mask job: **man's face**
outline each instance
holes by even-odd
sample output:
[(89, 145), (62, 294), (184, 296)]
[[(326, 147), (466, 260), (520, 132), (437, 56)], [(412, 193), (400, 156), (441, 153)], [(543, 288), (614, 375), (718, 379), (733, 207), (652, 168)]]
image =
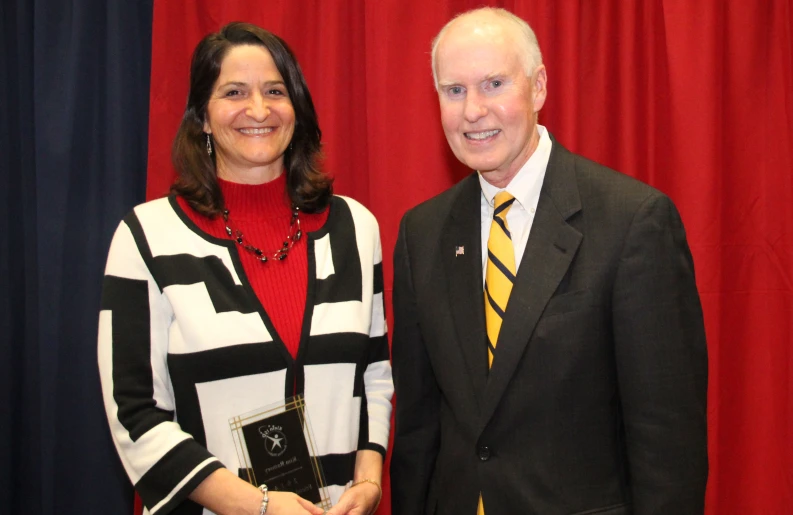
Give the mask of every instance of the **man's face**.
[(458, 159), (472, 169), (479, 170), (489, 182), (496, 183), (510, 180), (529, 158), (538, 144), (539, 137), (536, 128), (536, 114), (543, 105), (545, 97), (545, 70), (543, 66), (538, 67), (531, 76), (527, 77), (517, 50), (518, 46), (509, 32), (497, 24), (478, 24), (474, 21), (463, 20), (449, 28), (442, 38), (437, 49), (438, 90), (443, 128), (450, 147)]

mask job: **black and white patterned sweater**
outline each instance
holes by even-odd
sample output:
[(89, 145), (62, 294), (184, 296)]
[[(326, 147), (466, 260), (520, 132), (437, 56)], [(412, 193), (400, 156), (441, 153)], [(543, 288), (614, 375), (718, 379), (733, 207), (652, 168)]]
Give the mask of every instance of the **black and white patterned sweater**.
[(98, 358), (106, 411), (115, 444), (126, 471), (147, 508), (145, 513), (204, 514), (212, 513), (185, 498), (209, 474), (223, 465), (236, 473), (240, 468), (228, 421), (232, 417), (266, 406), (302, 392), (333, 504), (352, 481), (356, 451), (369, 448), (385, 454), (388, 441), (393, 388), (384, 314), (382, 260), (378, 225), (371, 213), (354, 200), (334, 195), (326, 224), (318, 231), (307, 233), (309, 282), (301, 340), (296, 361), (285, 348), (247, 280), (233, 242), (213, 237), (197, 229), (172, 196), (137, 206), (121, 223), (113, 238), (106, 267), (98, 336)]

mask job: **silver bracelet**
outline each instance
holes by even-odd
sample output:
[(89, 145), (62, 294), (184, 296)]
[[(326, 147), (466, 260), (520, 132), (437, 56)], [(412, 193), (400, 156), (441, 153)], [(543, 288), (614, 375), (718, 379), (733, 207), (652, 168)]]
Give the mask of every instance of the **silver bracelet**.
[(266, 484), (261, 484), (258, 489), (263, 493), (263, 498), (261, 504), (259, 515), (265, 515), (269, 503), (268, 488)]

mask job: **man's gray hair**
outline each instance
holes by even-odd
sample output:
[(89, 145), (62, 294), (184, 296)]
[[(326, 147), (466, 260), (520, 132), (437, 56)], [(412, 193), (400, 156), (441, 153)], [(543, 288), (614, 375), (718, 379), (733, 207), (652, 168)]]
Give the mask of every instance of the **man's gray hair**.
[(438, 43), (449, 27), (456, 21), (460, 19), (484, 14), (499, 18), (516, 29), (517, 42), (525, 74), (530, 77), (536, 68), (542, 64), (542, 56), (535, 33), (523, 19), (502, 8), (484, 7), (465, 12), (456, 16), (445, 25), (433, 40), (431, 54), (433, 78), (436, 91), (438, 87), (437, 66), (437, 51)]

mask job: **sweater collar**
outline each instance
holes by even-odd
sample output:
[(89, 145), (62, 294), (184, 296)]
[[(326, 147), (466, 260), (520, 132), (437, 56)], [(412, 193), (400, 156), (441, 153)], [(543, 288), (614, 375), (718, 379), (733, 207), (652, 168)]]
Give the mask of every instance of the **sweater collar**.
[(223, 197), (225, 206), (229, 211), (230, 218), (234, 220), (257, 220), (269, 218), (279, 218), (291, 216), (291, 202), (288, 196), (286, 186), (286, 173), (282, 173), (275, 179), (267, 183), (251, 185), (231, 182), (217, 178)]

